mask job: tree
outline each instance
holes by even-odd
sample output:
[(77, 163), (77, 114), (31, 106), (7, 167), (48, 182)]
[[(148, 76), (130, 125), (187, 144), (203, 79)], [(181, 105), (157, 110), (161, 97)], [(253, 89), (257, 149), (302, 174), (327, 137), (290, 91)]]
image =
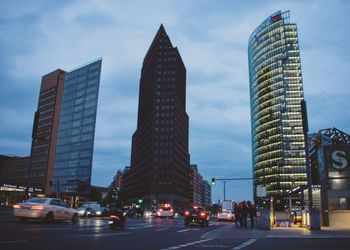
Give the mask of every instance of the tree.
[(95, 187), (91, 186), (90, 190), (89, 199), (91, 201), (101, 202), (102, 196), (100, 191)]

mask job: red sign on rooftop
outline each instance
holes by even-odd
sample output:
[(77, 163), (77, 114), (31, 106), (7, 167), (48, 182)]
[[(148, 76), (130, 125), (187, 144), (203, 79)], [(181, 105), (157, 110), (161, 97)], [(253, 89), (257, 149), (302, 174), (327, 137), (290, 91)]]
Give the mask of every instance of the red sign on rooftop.
[(276, 14), (278, 15), (272, 16), (271, 20), (272, 18), (272, 23), (276, 22), (280, 20), (281, 20), (281, 14)]

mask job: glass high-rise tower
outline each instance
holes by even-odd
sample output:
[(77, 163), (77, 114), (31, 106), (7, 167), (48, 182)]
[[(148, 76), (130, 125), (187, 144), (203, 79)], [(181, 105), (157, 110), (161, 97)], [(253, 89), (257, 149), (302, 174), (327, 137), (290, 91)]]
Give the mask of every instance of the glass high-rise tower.
[(258, 186), (266, 187), (267, 193), (267, 198), (274, 197), (280, 209), (285, 209), (288, 192), (292, 187), (307, 184), (305, 149), (302, 121), (301, 102), (303, 98), (303, 89), (297, 28), (296, 24), (290, 22), (290, 11), (283, 12), (279, 11), (266, 18), (251, 35), (249, 39), (248, 53), (249, 61), (250, 94), (251, 114), (252, 149), (254, 200), (259, 203), (256, 191)]
[(98, 60), (65, 74), (62, 100), (61, 105), (55, 161), (53, 184), (53, 192), (65, 196), (75, 197), (84, 196), (88, 193), (91, 181), (91, 176), (96, 116), (100, 78), (102, 59)]

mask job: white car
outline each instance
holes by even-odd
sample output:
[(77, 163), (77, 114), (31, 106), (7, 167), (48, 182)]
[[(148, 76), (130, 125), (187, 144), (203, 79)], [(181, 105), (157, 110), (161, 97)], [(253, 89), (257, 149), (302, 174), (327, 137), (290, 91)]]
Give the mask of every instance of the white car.
[(234, 219), (234, 213), (233, 215), (232, 211), (226, 210), (228, 211), (223, 211), (219, 213), (218, 213), (217, 217), (218, 221), (228, 221), (232, 222)]
[(156, 217), (162, 217), (160, 218), (166, 217), (173, 218), (174, 216), (174, 212), (173, 208), (169, 206), (167, 206), (159, 208), (156, 212)]
[(86, 203), (77, 209), (79, 216), (84, 216), (88, 217), (95, 216), (101, 216), (102, 214), (102, 206), (101, 208), (100, 204), (94, 203)]
[(78, 218), (78, 214), (75, 209), (71, 208), (62, 200), (54, 198), (32, 198), (24, 202), (20, 203), (13, 206), (13, 212), (14, 216), (18, 218), (22, 221), (26, 221), (28, 219), (42, 219), (48, 222), (51, 222), (55, 220), (70, 220), (73, 222), (77, 222)]

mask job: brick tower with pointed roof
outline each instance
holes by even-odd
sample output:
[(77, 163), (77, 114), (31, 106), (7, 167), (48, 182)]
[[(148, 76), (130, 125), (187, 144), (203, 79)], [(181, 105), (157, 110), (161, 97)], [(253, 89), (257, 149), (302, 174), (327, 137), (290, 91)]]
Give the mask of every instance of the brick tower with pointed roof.
[(132, 138), (131, 162), (129, 170), (124, 172), (121, 190), (122, 199), (132, 202), (142, 198), (145, 206), (149, 206), (169, 202), (176, 207), (182, 207), (188, 205), (190, 193), (189, 185), (190, 165), (190, 157), (188, 151), (188, 128), (189, 120), (186, 110), (186, 69), (177, 48), (173, 46), (162, 24), (161, 25), (144, 59), (141, 74), (139, 96), (137, 128)]

